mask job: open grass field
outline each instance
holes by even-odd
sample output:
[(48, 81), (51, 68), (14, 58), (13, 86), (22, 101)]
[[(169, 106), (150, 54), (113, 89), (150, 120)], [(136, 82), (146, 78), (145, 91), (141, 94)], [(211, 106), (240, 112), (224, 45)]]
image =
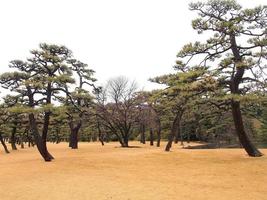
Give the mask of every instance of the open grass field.
[[(188, 200), (267, 200), (267, 156), (259, 158), (249, 158), (242, 149), (228, 149), (194, 150), (180, 149), (176, 145), (171, 152), (164, 152), (163, 147), (159, 148), (142, 145), (136, 142), (129, 144), (142, 147), (140, 148), (119, 148), (117, 143), (109, 143), (103, 147), (98, 143), (81, 143), (78, 150), (72, 150), (68, 148), (66, 143), (54, 144), (49, 144), (49, 150), (55, 156), (56, 160), (49, 163), (43, 161), (39, 155), (36, 148), (28, 148), (5, 154), (1, 148), (0, 159), (0, 200), (37, 200), (41, 199), (50, 200), (62, 199), (67, 200), (149, 200), (173, 200), (177, 199)], [(262, 149), (263, 153), (267, 154), (267, 149)]]

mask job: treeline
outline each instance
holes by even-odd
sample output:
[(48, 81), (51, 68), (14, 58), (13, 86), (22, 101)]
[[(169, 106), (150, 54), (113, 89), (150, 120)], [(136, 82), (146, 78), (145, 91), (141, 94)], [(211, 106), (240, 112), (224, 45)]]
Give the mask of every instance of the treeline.
[(124, 77), (117, 77), (109, 80), (105, 86), (99, 87), (96, 83), (93, 70), (86, 64), (76, 59), (67, 47), (53, 44), (40, 44), (39, 49), (30, 51), (30, 56), (26, 61), (14, 60), (10, 62), (10, 72), (3, 73), (0, 77), (1, 86), (9, 92), (3, 99), (0, 109), (0, 140), (8, 153), (4, 140), (10, 141), (13, 151), (17, 144), (23, 145), (26, 141), (29, 146), (36, 145), (45, 161), (51, 161), (53, 157), (47, 148), (46, 141), (56, 142), (67, 141), (72, 149), (78, 149), (78, 141), (100, 141), (103, 146), (105, 142), (118, 141), (122, 147), (129, 147), (129, 141), (138, 139), (142, 143), (149, 141), (151, 145), (160, 146), (161, 139), (169, 140), (164, 150), (169, 151), (174, 143), (194, 140), (209, 142), (215, 147), (226, 146), (242, 146), (250, 156), (259, 156), (263, 154), (255, 147), (254, 142), (263, 143), (267, 141), (266, 125), (267, 119), (266, 73), (267, 45), (267, 21), (266, 17), (267, 7), (262, 5), (252, 9), (243, 9), (235, 1), (211, 0), (206, 3), (199, 2), (190, 4), (190, 10), (196, 11), (200, 17), (192, 21), (192, 27), (200, 34), (206, 33), (208, 39), (187, 44), (178, 52), (174, 73), (151, 78), (150, 81), (164, 85), (165, 89), (150, 91), (139, 91), (136, 83)]

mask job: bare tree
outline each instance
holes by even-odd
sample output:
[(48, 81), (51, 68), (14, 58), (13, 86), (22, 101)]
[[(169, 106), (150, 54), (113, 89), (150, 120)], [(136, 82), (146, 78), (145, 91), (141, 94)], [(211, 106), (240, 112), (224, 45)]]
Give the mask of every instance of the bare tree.
[(102, 123), (102, 125), (109, 129), (111, 133), (112, 133), (116, 136), (122, 147), (128, 147), (129, 138), (131, 134), (138, 115), (138, 111), (137, 107), (138, 103), (138, 99), (136, 95), (137, 85), (135, 81), (131, 81), (125, 77), (120, 76), (109, 80), (106, 85), (102, 90), (98, 92), (97, 96), (98, 102), (97, 110), (97, 114)]

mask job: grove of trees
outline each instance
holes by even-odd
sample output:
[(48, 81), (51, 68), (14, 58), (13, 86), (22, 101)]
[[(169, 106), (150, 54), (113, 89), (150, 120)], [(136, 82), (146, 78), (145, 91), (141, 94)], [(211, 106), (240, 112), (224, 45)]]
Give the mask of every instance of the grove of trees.
[(136, 82), (122, 76), (112, 78), (102, 86), (98, 85), (94, 76), (95, 71), (89, 68), (88, 65), (76, 59), (71, 50), (64, 46), (60, 45), (41, 43), (38, 49), (31, 50), (29, 58), (25, 60), (14, 60), (9, 63), (10, 71), (0, 74), (0, 82), (3, 89), (0, 110), (0, 141), (6, 153), (11, 152), (5, 143), (10, 142), (12, 150), (17, 150), (19, 144), (22, 149), (27, 142), (29, 148), (35, 146), (45, 161), (52, 161), (54, 157), (47, 147), (47, 142), (68, 142), (70, 148), (77, 149), (79, 141), (99, 141), (102, 145), (110, 141), (118, 141), (121, 147), (130, 147), (129, 141), (138, 140), (144, 144), (148, 139), (151, 146), (162, 146), (161, 140), (167, 140), (166, 151), (170, 151), (174, 143), (183, 145), (193, 140), (208, 143), (202, 148), (235, 147), (243, 147), (248, 155), (254, 157), (263, 156), (256, 146), (267, 144), (267, 40), (267, 6), (260, 6), (250, 9), (243, 9), (235, 0), (210, 0), (206, 2), (196, 2), (189, 5), (190, 10), (197, 13), (199, 17), (192, 21), (192, 26), (195, 31), (202, 36), (199, 41), (193, 41), (183, 46), (177, 55), (177, 60), (174, 68), (176, 72), (150, 78), (152, 82), (163, 85), (164, 89), (149, 91), (139, 90)]

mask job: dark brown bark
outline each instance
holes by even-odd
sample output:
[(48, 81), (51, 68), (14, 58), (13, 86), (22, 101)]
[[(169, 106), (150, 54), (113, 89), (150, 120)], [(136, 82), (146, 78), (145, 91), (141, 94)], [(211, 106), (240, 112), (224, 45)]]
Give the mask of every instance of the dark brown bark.
[(46, 141), (45, 143), (39, 133), (37, 126), (36, 120), (33, 113), (30, 113), (29, 115), (30, 127), (34, 136), (35, 143), (39, 152), (45, 161), (51, 161), (53, 158), (49, 152), (48, 151), (46, 145)]
[(73, 126), (73, 122), (71, 122), (69, 126), (70, 126), (71, 133), (70, 136), (69, 147), (71, 147), (73, 149), (78, 149), (78, 134), (82, 124), (81, 121), (75, 126)]
[(142, 122), (141, 124), (140, 131), (140, 141), (143, 145), (144, 144), (146, 143), (145, 132), (145, 126)]
[(24, 143), (22, 138), (20, 142), (21, 149), (24, 149)]
[(156, 119), (157, 127), (157, 147), (160, 147), (161, 135), (161, 122), (159, 117), (157, 115), (157, 121)]
[(153, 128), (150, 128), (150, 145), (153, 146), (154, 144), (154, 133)]
[(157, 132), (157, 147), (160, 147), (161, 135), (161, 129), (159, 128)]
[[(249, 156), (256, 157), (258, 157), (263, 155), (254, 145), (251, 141), (246, 132), (245, 133), (244, 125), (240, 108), (240, 102), (236, 100), (232, 99), (231, 104), (233, 120), (235, 125), (236, 133), (243, 148), (245, 149)], [(234, 56), (234, 61), (236, 70), (233, 76), (232, 76), (230, 89), (232, 94), (240, 94), (239, 87), (239, 85), (241, 81), (245, 71), (245, 68), (241, 66), (241, 67), (236, 66), (241, 62), (242, 62), (242, 58), (240, 55), (239, 49), (238, 49), (235, 37), (235, 35), (232, 31), (230, 34), (231, 49)]]
[[(42, 142), (41, 140), (43, 147), (44, 151), (47, 157), (49, 157), (51, 160), (55, 158), (48, 152), (46, 141), (47, 141), (47, 137), (48, 131), (50, 120), (51, 111), (47, 111), (46, 113), (45, 111), (44, 120), (43, 130), (42, 133), (42, 138), (41, 136)], [(46, 94), (47, 94), (46, 100), (46, 104), (51, 104), (52, 92), (52, 88), (51, 83), (48, 83), (47, 86), (47, 90)]]
[(99, 120), (98, 122), (98, 117), (97, 119), (97, 124), (98, 134), (99, 140), (101, 143), (103, 147), (104, 145), (104, 140), (100, 125)]
[(263, 155), (253, 144), (248, 136), (245, 131), (244, 128), (242, 117), (240, 109), (240, 102), (239, 102), (232, 100), (231, 107), (232, 105), (232, 113), (234, 121), (236, 132), (240, 142), (243, 148), (245, 149), (249, 156), (255, 157), (259, 157)]
[(5, 143), (1, 133), (0, 134), (0, 139), (2, 146), (3, 146), (6, 153), (10, 153)]
[(190, 143), (190, 139), (191, 135), (190, 133), (187, 133), (187, 143)]
[[(73, 149), (78, 149), (78, 137), (79, 131), (82, 125), (83, 112), (79, 113), (79, 121), (75, 123), (74, 119), (73, 121), (73, 116), (71, 114), (67, 114), (69, 115), (69, 124), (68, 122), (70, 129), (71, 133), (70, 134), (69, 143), (69, 147), (71, 147)], [(78, 103), (79, 107), (81, 105), (80, 103), (80, 99), (78, 99)], [(93, 138), (92, 138), (93, 140), (95, 139)]]
[(177, 128), (179, 128), (178, 125), (179, 127), (180, 116), (181, 115), (177, 114), (173, 122), (171, 131), (168, 137), (168, 142), (166, 146), (165, 151), (170, 151), (170, 150), (172, 146), (173, 141), (177, 131)]
[(175, 138), (174, 143), (177, 144), (179, 140), (180, 138), (181, 140), (181, 136), (179, 131), (179, 127), (177, 127), (175, 134)]
[[(46, 142), (47, 135), (49, 123), (50, 112), (45, 112), (43, 129), (42, 136), (39, 133), (36, 120), (34, 114), (32, 113), (29, 114), (29, 120), (30, 128), (32, 132), (34, 137), (35, 143), (39, 152), (45, 161), (50, 161), (55, 158), (48, 152)], [(27, 89), (29, 100), (29, 106), (32, 108), (34, 108), (34, 101), (33, 94), (30, 87), (27, 88)], [(50, 91), (47, 91), (47, 103), (51, 103), (51, 84), (50, 86)]]
[(12, 129), (12, 131), (10, 139), (11, 146), (12, 150), (17, 150), (16, 143), (16, 138), (15, 134), (16, 136), (17, 125), (17, 121), (15, 121), (13, 125), (14, 125)]
[(129, 143), (128, 145), (129, 140), (129, 136), (128, 135), (130, 134), (126, 133), (124, 133), (126, 134), (122, 136), (122, 144), (121, 142), (122, 147), (129, 147)]

